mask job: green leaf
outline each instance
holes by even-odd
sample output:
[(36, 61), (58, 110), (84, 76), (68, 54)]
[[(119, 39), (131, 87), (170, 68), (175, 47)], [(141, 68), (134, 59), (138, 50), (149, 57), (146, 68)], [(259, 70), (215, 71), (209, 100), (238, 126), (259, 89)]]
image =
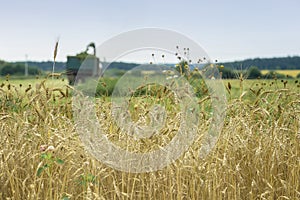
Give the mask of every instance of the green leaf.
[(43, 171), (45, 168), (43, 167), (39, 167), (37, 171), (37, 176), (40, 176)]
[(51, 160), (52, 156), (52, 153), (47, 153), (47, 155), (46, 159)]
[(37, 172), (37, 176), (40, 176), (44, 169), (48, 168), (49, 166), (50, 165), (46, 164), (43, 166), (38, 168)]
[(41, 155), (41, 159), (45, 159), (47, 156), (47, 154), (46, 153), (42, 153)]
[(50, 153), (42, 153), (41, 156), (42, 159), (51, 160), (52, 156), (52, 154)]
[(88, 174), (86, 178), (87, 181), (90, 182), (94, 182), (96, 177), (94, 175), (90, 174)]
[(64, 164), (64, 161), (58, 158), (57, 157), (56, 162), (59, 164)]
[(71, 199), (67, 196), (65, 194), (62, 198), (62, 200), (69, 200)]

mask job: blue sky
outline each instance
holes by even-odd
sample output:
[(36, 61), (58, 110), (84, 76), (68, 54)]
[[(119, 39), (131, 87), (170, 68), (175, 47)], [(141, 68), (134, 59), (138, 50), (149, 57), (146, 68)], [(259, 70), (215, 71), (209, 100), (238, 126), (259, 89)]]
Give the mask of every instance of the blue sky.
[(255, 1), (218, 1), (214, 0), (208, 1), (185, 0), (187, 1), (130, 0), (126, 1), (117, 0), (113, 1), (103, 0), (75, 0), (71, 1), (53, 0), (49, 1), (33, 0), (22, 1), (12, 0), (0, 0), (0, 21), (1, 25), (0, 42), (0, 59), (9, 61), (24, 60), (27, 53), (29, 60), (51, 60), (56, 39), (60, 38), (59, 50), (57, 60), (65, 61), (67, 55), (75, 54), (83, 50), (89, 42), (93, 41), (98, 45), (110, 38), (123, 32), (139, 28), (150, 27), (164, 28), (177, 31), (191, 38), (204, 48), (211, 58), (223, 61), (239, 60), (246, 58), (300, 55), (300, 1), (296, 0), (279, 1), (275, 0)]

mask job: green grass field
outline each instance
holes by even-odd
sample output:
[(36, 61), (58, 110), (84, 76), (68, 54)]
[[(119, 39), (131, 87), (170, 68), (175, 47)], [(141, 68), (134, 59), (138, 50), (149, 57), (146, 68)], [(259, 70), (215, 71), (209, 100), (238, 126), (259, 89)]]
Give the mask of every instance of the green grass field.
[[(158, 171), (143, 173), (131, 173), (119, 171), (104, 165), (87, 152), (76, 131), (77, 125), (73, 118), (72, 100), (71, 96), (73, 92), (65, 79), (8, 79), (4, 77), (0, 81), (0, 143), (1, 147), (0, 178), (0, 199), (164, 199), (300, 199), (300, 100), (300, 79), (270, 80), (223, 80), (227, 96), (226, 115), (219, 139), (215, 147), (206, 158), (201, 157), (202, 138), (211, 123), (211, 110), (209, 109), (210, 95), (204, 92), (198, 97), (199, 113), (199, 124), (197, 128), (197, 137), (187, 152), (180, 156), (178, 160)], [(130, 151), (147, 152), (164, 146), (171, 141), (179, 127), (178, 109), (173, 96), (166, 92), (153, 92), (145, 90), (146, 96), (136, 96), (132, 98), (130, 109), (132, 121), (148, 124), (148, 118), (142, 119), (155, 102), (167, 107), (168, 116), (165, 121), (166, 126), (159, 130), (159, 134), (153, 137), (137, 140), (117, 127), (110, 111), (111, 105), (109, 97), (99, 98), (96, 105), (97, 116), (108, 139), (117, 145)]]

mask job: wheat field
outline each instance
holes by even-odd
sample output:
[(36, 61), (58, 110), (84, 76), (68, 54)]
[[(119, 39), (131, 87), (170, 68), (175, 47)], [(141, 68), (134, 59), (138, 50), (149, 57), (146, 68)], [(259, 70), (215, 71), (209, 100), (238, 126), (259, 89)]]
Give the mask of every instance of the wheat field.
[[(48, 79), (22, 80), (0, 80), (0, 141), (1, 145), (0, 178), (0, 195), (1, 199), (126, 199), (300, 199), (300, 84), (297, 79), (281, 80), (224, 80), (228, 96), (227, 113), (220, 136), (216, 146), (206, 158), (199, 157), (199, 150), (201, 146), (200, 138), (196, 140), (189, 149), (175, 162), (159, 171), (143, 173), (129, 173), (116, 170), (105, 165), (98, 161), (86, 151), (76, 131), (76, 125), (73, 119), (72, 102), (72, 95), (73, 89), (61, 78), (56, 80)], [(209, 127), (210, 119), (208, 112), (202, 113), (198, 129), (199, 135)], [(117, 128), (112, 126), (110, 120), (106, 120), (104, 126), (110, 127), (107, 135), (113, 140), (120, 134)], [(98, 113), (108, 113), (110, 105), (106, 99), (99, 99)], [(144, 145), (141, 150), (147, 151), (152, 146)], [(171, 137), (173, 132), (164, 133)], [(145, 109), (137, 106), (133, 109)], [(200, 97), (199, 106), (203, 103)], [(121, 146), (125, 144), (119, 141)]]
[[(297, 77), (298, 74), (300, 74), (300, 70), (275, 70), (275, 72), (280, 74), (287, 75), (291, 77), (295, 77), (293, 78)], [(261, 70), (262, 74), (266, 74), (271, 71), (269, 70)]]

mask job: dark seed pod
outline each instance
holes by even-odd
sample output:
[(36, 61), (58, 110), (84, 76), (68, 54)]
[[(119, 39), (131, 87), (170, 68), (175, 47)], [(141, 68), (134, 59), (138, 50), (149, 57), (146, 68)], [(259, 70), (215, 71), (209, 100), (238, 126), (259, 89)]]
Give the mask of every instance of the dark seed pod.
[(228, 84), (228, 89), (231, 90), (231, 85), (229, 81)]

